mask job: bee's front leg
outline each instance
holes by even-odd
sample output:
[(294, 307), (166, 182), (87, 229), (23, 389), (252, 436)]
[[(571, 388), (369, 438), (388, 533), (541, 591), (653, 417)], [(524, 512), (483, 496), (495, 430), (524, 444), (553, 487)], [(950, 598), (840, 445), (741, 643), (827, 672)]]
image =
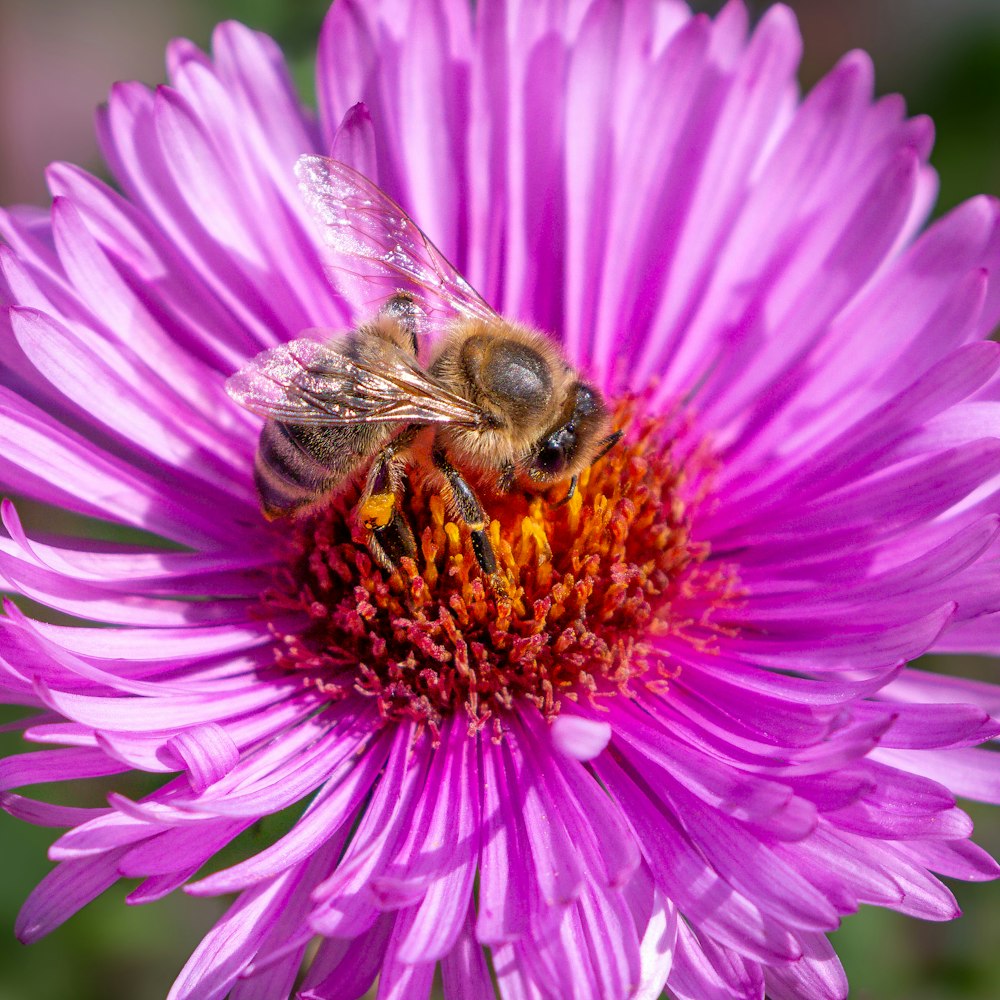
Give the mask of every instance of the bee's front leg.
[(406, 461), (405, 453), (421, 428), (414, 426), (407, 429), (390, 442), (374, 461), (368, 473), (366, 485), (358, 504), (359, 518), (368, 532), (368, 547), (376, 561), (390, 572), (396, 569), (403, 557), (415, 558), (417, 547), (412, 529), (400, 506), (400, 500), (403, 490)]
[(576, 494), (577, 490), (578, 479), (578, 475), (573, 475), (566, 493), (563, 498), (555, 502), (552, 506), (557, 508), (568, 504)]
[(508, 461), (501, 467), (496, 486), (497, 491), (502, 494), (509, 493), (514, 484), (517, 470), (515, 463), (512, 461)]
[(482, 506), (474, 491), (462, 475), (451, 463), (442, 447), (435, 445), (432, 452), (434, 465), (444, 477), (449, 487), (451, 512), (459, 521), (464, 522), (469, 529), (473, 548), (478, 564), (488, 579), (495, 592), (502, 596), (507, 597), (506, 583), (499, 571), (494, 551), (487, 532), (488, 522)]

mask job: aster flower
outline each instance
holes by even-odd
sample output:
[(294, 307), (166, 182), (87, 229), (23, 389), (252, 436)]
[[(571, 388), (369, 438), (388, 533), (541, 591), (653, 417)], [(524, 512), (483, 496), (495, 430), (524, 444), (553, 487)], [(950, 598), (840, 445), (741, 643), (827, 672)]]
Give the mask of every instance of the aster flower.
[[(139, 878), (131, 904), (177, 891), (235, 899), (177, 978), (171, 998), (286, 997), (307, 955), (302, 998), (359, 997), (379, 975), (379, 997), (425, 998), (439, 967), (446, 997), (841, 997), (848, 987), (826, 934), (863, 902), (938, 921), (958, 915), (941, 875), (976, 881), (998, 875), (954, 796), (998, 802), (1000, 772), (982, 743), (996, 736), (1000, 689), (906, 665), (926, 651), (995, 653), (998, 645), (998, 347), (986, 339), (999, 317), (997, 204), (976, 198), (921, 232), (935, 193), (929, 121), (908, 118), (898, 97), (873, 100), (869, 60), (851, 53), (800, 102), (794, 84), (800, 39), (788, 9), (773, 6), (753, 31), (739, 2), (709, 21), (679, 3), (521, 2), (335, 3), (319, 43), (317, 121), (301, 108), (274, 44), (235, 23), (218, 28), (210, 57), (183, 41), (169, 48), (169, 87), (116, 86), (98, 121), (103, 150), (121, 193), (65, 163), (49, 168), (52, 210), (12, 209), (3, 214), (4, 385), (0, 393), (0, 478), (12, 494), (149, 533), (131, 544), (26, 534), (11, 500), (3, 501), (0, 575), (9, 589), (82, 621), (78, 627), (34, 620), (10, 604), (1, 623), (0, 688), (6, 701), (36, 709), (22, 723), (25, 738), (48, 748), (0, 761), (4, 809), (28, 821), (66, 830), (50, 848), (56, 866), (25, 903), (16, 932), (34, 942), (121, 878)], [(512, 590), (506, 601), (485, 586), (467, 538), (449, 519), (433, 483), (415, 475), (405, 502), (419, 536), (419, 557), (389, 576), (373, 564), (351, 513), (351, 491), (295, 524), (263, 520), (251, 480), (260, 421), (231, 403), (223, 385), (251, 356), (315, 328), (347, 330), (362, 317), (330, 287), (319, 233), (297, 190), (293, 168), (301, 154), (332, 152), (381, 184), (497, 310), (548, 331), (615, 402), (624, 441), (581, 478), (579, 494), (562, 508), (522, 494), (488, 499), (491, 539)], [(11, 789), (135, 771), (163, 776), (159, 788), (137, 801), (117, 794), (91, 808), (52, 805)], [(263, 817), (296, 808), (298, 817), (280, 839), (221, 870), (215, 855)]]

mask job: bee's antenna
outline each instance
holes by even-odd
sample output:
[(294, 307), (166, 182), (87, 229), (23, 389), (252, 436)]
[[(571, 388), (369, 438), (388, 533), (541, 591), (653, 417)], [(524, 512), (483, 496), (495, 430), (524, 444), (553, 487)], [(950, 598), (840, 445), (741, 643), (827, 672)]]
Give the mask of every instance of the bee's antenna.
[[(610, 434), (599, 442), (600, 447), (593, 460), (593, 464), (605, 456), (623, 436), (624, 433), (621, 429)], [(573, 486), (575, 487), (575, 476)]]

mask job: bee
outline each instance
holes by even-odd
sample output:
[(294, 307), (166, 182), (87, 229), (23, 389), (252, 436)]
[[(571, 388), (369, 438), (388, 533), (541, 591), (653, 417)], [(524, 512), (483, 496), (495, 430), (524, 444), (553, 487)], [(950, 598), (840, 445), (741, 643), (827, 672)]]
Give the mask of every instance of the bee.
[[(538, 491), (568, 480), (564, 503), (575, 494), (579, 474), (616, 444), (622, 432), (610, 432), (610, 416), (599, 389), (585, 382), (544, 333), (502, 317), (483, 300), (394, 201), (369, 180), (343, 162), (309, 154), (300, 158), (295, 169), (306, 204), (334, 253), (333, 266), (362, 290), (381, 289), (383, 305), (373, 318), (346, 335), (298, 339), (262, 352), (228, 380), (226, 388), (233, 400), (264, 418), (253, 472), (264, 515), (271, 519), (301, 514), (316, 508), (368, 466), (357, 509), (373, 558), (390, 572), (404, 556), (416, 557), (415, 537), (401, 506), (408, 468), (417, 461), (434, 469), (452, 517), (468, 529), (477, 562), (497, 592), (506, 593), (487, 531), (489, 519), (467, 473), (503, 494), (517, 485)], [(426, 365), (419, 358), (424, 341), (433, 339)]]

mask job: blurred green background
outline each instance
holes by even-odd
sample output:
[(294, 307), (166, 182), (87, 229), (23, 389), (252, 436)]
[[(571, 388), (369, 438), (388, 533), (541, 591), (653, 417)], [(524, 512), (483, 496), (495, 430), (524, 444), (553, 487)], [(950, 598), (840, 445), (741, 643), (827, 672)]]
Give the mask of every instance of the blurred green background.
[[(93, 110), (116, 79), (163, 80), (163, 49), (168, 39), (182, 34), (206, 46), (213, 23), (232, 17), (271, 33), (282, 43), (305, 95), (311, 95), (313, 46), (327, 0), (85, 0), (0, 0), (0, 204), (47, 201), (42, 174), (46, 162), (62, 158), (101, 170), (92, 129)], [(988, 0), (813, 0), (790, 3), (800, 18), (805, 41), (802, 83), (809, 87), (849, 48), (866, 48), (875, 58), (878, 92), (903, 92), (913, 113), (929, 113), (936, 121), (938, 138), (933, 159), (942, 176), (939, 212), (978, 192), (1000, 192), (1000, 1)], [(122, 904), (129, 886), (116, 887), (43, 942), (26, 949), (14, 941), (11, 928), (20, 904), (50, 867), (44, 854), (57, 831), (32, 828), (0, 812), (0, 1000), (161, 1000), (187, 956), (224, 908), (224, 902), (190, 899), (178, 894), (156, 904), (132, 909)], [(949, 924), (928, 924), (870, 908), (847, 920), (834, 939), (852, 981), (852, 996), (864, 1000), (990, 1000), (1000, 997), (1000, 885), (953, 885), (965, 917)], [(94, 804), (112, 787), (131, 795), (143, 794), (141, 785), (121, 780), (58, 791), (76, 805)], [(1000, 810), (972, 806), (979, 843), (1000, 856)], [(997, 679), (993, 662), (980, 660), (960, 665), (984, 679)], [(19, 751), (19, 738), (0, 732), (0, 756)], [(275, 831), (263, 829), (249, 835), (265, 843)], [(0, 724), (18, 717), (17, 711), (0, 709)], [(719, 3), (698, 3), (696, 7), (714, 12)], [(937, 662), (937, 668), (955, 669), (957, 665)]]

